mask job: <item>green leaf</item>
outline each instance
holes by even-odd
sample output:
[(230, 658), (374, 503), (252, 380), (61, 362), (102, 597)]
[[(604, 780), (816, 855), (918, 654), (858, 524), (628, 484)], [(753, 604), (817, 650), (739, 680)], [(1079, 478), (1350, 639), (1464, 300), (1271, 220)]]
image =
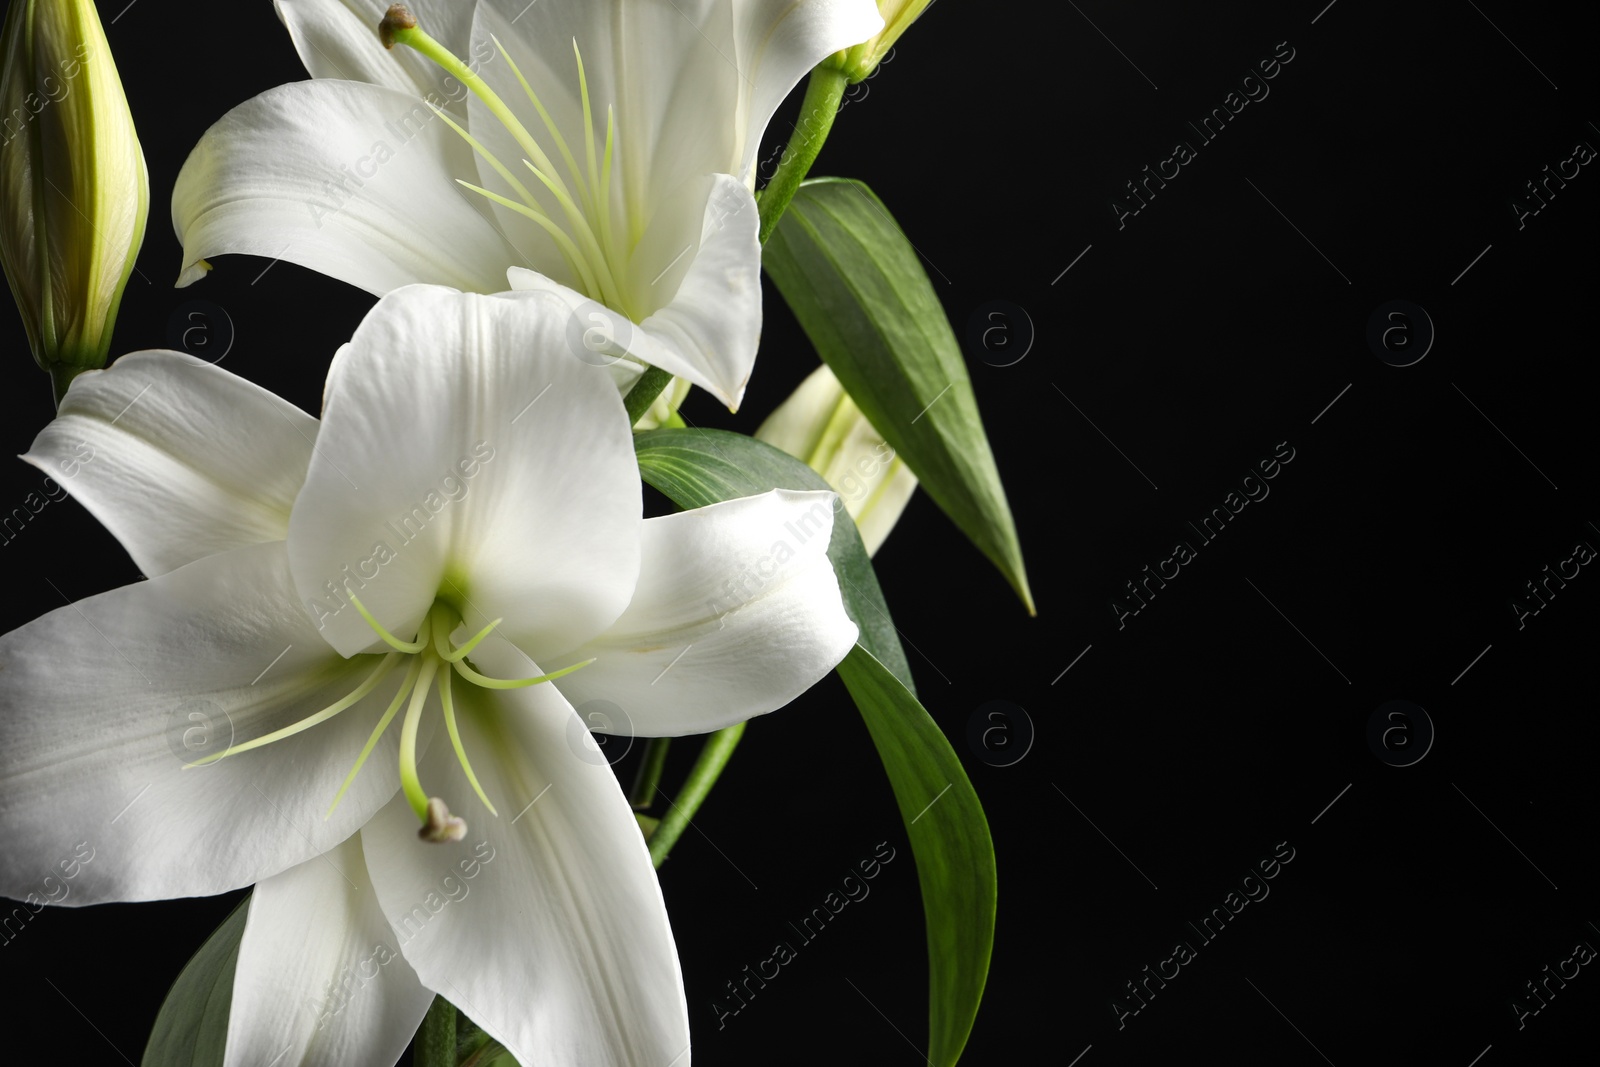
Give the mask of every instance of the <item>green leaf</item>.
[(158, 1014), (141, 1062), (144, 1067), (222, 1067), (235, 969), (248, 911), (249, 896), (241, 901), (198, 950), (175, 981)]
[[(691, 429), (657, 429), (638, 433), (634, 437), (642, 478), (682, 507), (693, 508), (777, 489), (833, 491), (824, 479), (801, 461), (765, 443), (727, 430)], [(859, 640), (909, 689), (916, 691), (905, 655), (869, 558), (853, 521), (835, 521), (828, 553), (839, 579), (845, 610), (860, 630)]]
[[(930, 1058), (935, 1067), (950, 1067), (958, 1061), (975, 1017), (987, 977), (995, 923), (996, 875), (992, 841), (982, 807), (952, 747), (905, 682), (907, 678), (884, 663), (868, 643), (873, 636), (863, 624), (860, 642), (837, 668), (864, 719), (894, 791), (915, 855), (925, 912), (930, 964)], [(817, 474), (785, 453), (741, 435), (711, 430), (659, 430), (635, 435), (643, 478), (682, 507), (697, 507), (778, 487), (798, 489), (825, 488)], [(882, 597), (853, 523), (836, 523), (829, 553), (841, 575), (852, 573), (857, 577), (841, 582), (847, 608), (859, 623), (864, 604), (882, 607)], [(887, 647), (900, 654), (900, 645), (890, 624)]]
[(959, 344), (913, 246), (875, 194), (860, 181), (822, 177), (804, 182), (763, 251), (763, 264), (821, 356), (869, 421), (907, 463), (930, 496), (1007, 578), (1031, 614), (1035, 612), (1014, 523), (978, 410)]
[(981, 1000), (990, 963), (996, 912), (996, 868), (992, 841), (981, 804), (948, 740), (916, 698), (866, 650), (858, 644), (837, 668), (862, 714), (892, 784), (913, 850), (923, 899), (930, 968), (930, 1044), (928, 1057), (933, 1067), (952, 1067), (960, 1058)]

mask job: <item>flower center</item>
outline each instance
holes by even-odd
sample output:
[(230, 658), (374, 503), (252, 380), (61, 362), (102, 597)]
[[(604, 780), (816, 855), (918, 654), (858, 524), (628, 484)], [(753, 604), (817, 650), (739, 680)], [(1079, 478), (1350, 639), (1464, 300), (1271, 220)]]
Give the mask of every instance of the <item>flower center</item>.
[(459, 647), (449, 637), (463, 622), (458, 612), (440, 599), (429, 608), (413, 641), (402, 641), (379, 623), (351, 592), (346, 595), (375, 633), (392, 648), (352, 692), (298, 722), (187, 765), (200, 766), (290, 737), (334, 717), (369, 695), (404, 659), (408, 661), (404, 677), (324, 816), (331, 816), (382, 736), (404, 705), (406, 711), (401, 727), (399, 770), (402, 789), (422, 825), (418, 836), (429, 841), (458, 841), (466, 834), (466, 822), (451, 814), (443, 799), (429, 796), (420, 783), (417, 768), (417, 732), (429, 693), (436, 688), (447, 732), (459, 762), (471, 786), (491, 814), (499, 815), (475, 776), (461, 739), (451, 689), (452, 674), (487, 690), (520, 688), (556, 679), (593, 662), (588, 660), (546, 675), (519, 679), (498, 679), (481, 675), (465, 659), (503, 620), (495, 619)]
[(491, 37), (542, 122), (562, 161), (559, 168), (504, 100), (472, 69), (421, 29), (405, 6), (398, 3), (390, 7), (378, 30), (386, 48), (398, 43), (410, 47), (464, 84), (504, 127), (525, 155), (522, 162), (549, 196), (541, 200), (513, 171), (439, 107), (427, 105), (472, 147), (515, 193), (516, 200), (458, 178), (458, 184), (530, 220), (554, 239), (578, 288), (587, 296), (639, 322), (651, 309), (638, 307), (627, 283), (629, 251), (641, 238), (625, 220), (637, 220), (637, 212), (622, 212), (626, 219), (613, 219), (612, 182), (616, 150), (615, 111), (608, 104), (603, 147), (598, 149), (588, 83), (576, 39), (572, 41), (583, 112), (582, 167), (547, 109), (502, 44)]

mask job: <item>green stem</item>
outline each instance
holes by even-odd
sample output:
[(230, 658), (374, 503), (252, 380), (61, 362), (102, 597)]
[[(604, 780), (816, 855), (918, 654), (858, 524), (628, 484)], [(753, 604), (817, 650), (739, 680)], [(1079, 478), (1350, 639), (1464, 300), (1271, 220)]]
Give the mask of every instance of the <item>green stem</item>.
[(671, 739), (666, 737), (650, 738), (646, 748), (643, 761), (639, 768), (630, 794), (630, 798), (633, 808), (641, 811), (650, 808), (664, 768), (669, 745)]
[(842, 71), (818, 67), (811, 72), (794, 138), (784, 152), (776, 173), (761, 194), (759, 205), (760, 221), (759, 240), (765, 243), (804, 179), (828, 135), (848, 85), (848, 77)]
[(685, 783), (649, 841), (649, 851), (654, 864), (658, 869), (703, 802), (734, 751), (747, 724), (740, 722), (710, 735)]
[(59, 363), (51, 363), (48, 369), (51, 379), (55, 405), (58, 410), (72, 380), (79, 374), (89, 368), (78, 366), (71, 366)]
[(451, 1003), (442, 997), (436, 995), (416, 1035), (414, 1064), (418, 1067), (456, 1067), (457, 1046), (456, 1031), (456, 1009)]
[(672, 380), (673, 374), (652, 366), (647, 369), (624, 398), (630, 427), (638, 422), (649, 409), (660, 394)]

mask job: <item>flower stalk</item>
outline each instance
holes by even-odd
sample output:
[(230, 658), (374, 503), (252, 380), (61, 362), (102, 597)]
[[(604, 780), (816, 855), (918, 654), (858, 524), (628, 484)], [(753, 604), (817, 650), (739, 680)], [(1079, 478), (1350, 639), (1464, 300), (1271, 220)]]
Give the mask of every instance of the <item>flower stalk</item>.
[(633, 787), (630, 793), (630, 802), (637, 811), (643, 811), (651, 806), (664, 768), (671, 738), (661, 737), (650, 739), (646, 747), (644, 758), (637, 773)]
[(759, 239), (764, 244), (776, 226), (819, 153), (829, 133), (849, 82), (845, 73), (824, 65), (814, 69), (810, 75), (794, 139), (783, 153), (774, 176), (761, 194), (759, 202), (760, 220)]
[(649, 840), (649, 851), (654, 866), (659, 869), (705, 799), (731, 757), (743, 734), (746, 722), (739, 722), (710, 734), (696, 762), (678, 795)]

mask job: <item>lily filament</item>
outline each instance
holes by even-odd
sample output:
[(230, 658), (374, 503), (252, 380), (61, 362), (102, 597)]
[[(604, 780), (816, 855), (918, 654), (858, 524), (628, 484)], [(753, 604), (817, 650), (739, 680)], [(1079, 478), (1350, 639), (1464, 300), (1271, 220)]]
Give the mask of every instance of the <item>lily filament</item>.
[[(428, 104), (516, 193), (516, 200), (458, 178), (458, 184), (531, 221), (552, 237), (583, 294), (639, 322), (652, 308), (636, 306), (626, 283), (629, 251), (643, 235), (613, 219), (612, 184), (616, 150), (615, 110), (608, 105), (603, 148), (597, 143), (588, 82), (576, 39), (573, 43), (583, 115), (583, 166), (517, 65), (498, 39), (491, 38), (545, 126), (565, 169), (566, 177), (504, 100), (465, 63), (420, 28), (403, 4), (392, 5), (379, 27), (380, 38), (388, 49), (397, 43), (411, 48), (466, 86), (511, 135), (526, 157), (521, 161), (554, 200), (555, 210), (539, 200), (521, 179), (476, 138), (441, 109)], [(622, 212), (637, 225), (639, 212)]]
[(294, 723), (187, 765), (198, 767), (288, 738), (326, 721), (362, 701), (406, 660), (404, 676), (324, 816), (331, 816), (386, 730), (404, 707), (400, 741), (399, 773), (402, 790), (422, 825), (418, 836), (431, 841), (461, 840), (467, 830), (464, 820), (452, 815), (442, 799), (429, 796), (420, 783), (417, 768), (417, 734), (429, 693), (437, 690), (445, 726), (458, 761), (475, 793), (492, 815), (499, 815), (473, 770), (462, 743), (452, 693), (452, 675), (485, 689), (514, 689), (551, 681), (588, 665), (592, 659), (543, 675), (518, 679), (501, 679), (484, 676), (468, 664), (467, 657), (503, 621), (497, 618), (459, 646), (452, 643), (450, 635), (462, 625), (457, 610), (438, 600), (427, 611), (413, 640), (403, 641), (383, 626), (351, 592), (348, 599), (381, 640), (391, 648), (354, 690), (330, 705)]

